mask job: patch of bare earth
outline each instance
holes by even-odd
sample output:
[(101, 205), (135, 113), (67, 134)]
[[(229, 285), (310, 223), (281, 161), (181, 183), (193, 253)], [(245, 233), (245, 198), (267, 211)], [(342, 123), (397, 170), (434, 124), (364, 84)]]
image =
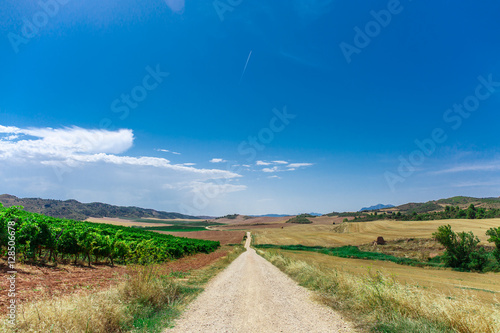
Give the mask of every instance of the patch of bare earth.
[(378, 252), (398, 257), (402, 257), (425, 261), (438, 255), (442, 255), (445, 249), (441, 244), (434, 239), (422, 238), (404, 238), (388, 241), (383, 246), (375, 243), (360, 245), (359, 248), (364, 251)]
[[(16, 268), (17, 273), (16, 284), (17, 299), (18, 303), (30, 302), (47, 298), (100, 291), (116, 285), (124, 280), (126, 276), (135, 273), (131, 266), (117, 266), (113, 267), (103, 264), (90, 267), (70, 265), (59, 265), (55, 267), (18, 264)], [(228, 247), (223, 247), (209, 254), (201, 253), (158, 265), (160, 271), (165, 274), (173, 272), (185, 272), (203, 267), (211, 264), (220, 258), (227, 255), (229, 251)], [(8, 298), (7, 287), (7, 278), (0, 282), (0, 314), (6, 314)], [(9, 270), (3, 259), (0, 263), (0, 272), (2, 277), (6, 277)]]

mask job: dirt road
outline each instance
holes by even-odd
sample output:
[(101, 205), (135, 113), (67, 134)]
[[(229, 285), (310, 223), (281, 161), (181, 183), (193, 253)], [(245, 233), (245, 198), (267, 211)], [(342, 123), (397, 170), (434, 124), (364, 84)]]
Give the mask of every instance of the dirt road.
[(166, 333), (177, 332), (181, 333), (192, 332), (256, 332), (260, 333), (271, 332), (354, 332), (351, 325), (343, 320), (340, 315), (328, 308), (312, 300), (312, 294), (307, 290), (299, 286), (292, 280), (278, 269), (260, 256), (250, 246), (250, 234), (244, 246), (248, 249), (220, 274), (210, 282), (206, 289), (189, 307), (180, 319), (175, 323), (175, 327), (166, 331)]

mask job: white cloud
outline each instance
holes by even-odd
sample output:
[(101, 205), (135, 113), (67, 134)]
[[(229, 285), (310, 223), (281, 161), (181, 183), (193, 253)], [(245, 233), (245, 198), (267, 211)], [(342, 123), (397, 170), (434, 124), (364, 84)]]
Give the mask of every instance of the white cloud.
[[(241, 177), (238, 173), (225, 170), (194, 167), (195, 163), (173, 164), (167, 159), (148, 156), (129, 156), (124, 153), (134, 144), (133, 130), (125, 129), (115, 131), (82, 129), (77, 127), (56, 129), (48, 128), (35, 128), (25, 129), (0, 125), (0, 173), (2, 181), (2, 191), (15, 195), (67, 199), (72, 198), (85, 202), (98, 201), (122, 205), (131, 205), (176, 211), (183, 202), (190, 202), (194, 188), (217, 190), (222, 197), (216, 200), (223, 201), (223, 194), (247, 189), (245, 185), (224, 184)], [(198, 184), (188, 189), (185, 184)], [(20, 136), (7, 141), (8, 136)]]
[(219, 158), (213, 158), (208, 162), (213, 163), (222, 163), (227, 162), (226, 160)]
[(312, 166), (314, 164), (312, 163), (292, 163), (286, 166), (289, 168), (294, 169), (302, 167)]
[(271, 168), (266, 168), (262, 169), (262, 171), (267, 173), (271, 173), (279, 171), (278, 167), (276, 166), (275, 166)]
[(5, 133), (18, 136), (17, 141), (0, 141), (0, 159), (4, 158), (26, 156), (24, 157), (49, 156), (61, 158), (73, 154), (109, 153), (114, 154), (118, 154), (127, 150), (132, 146), (134, 138), (131, 130), (123, 129), (117, 131), (97, 130), (88, 130), (77, 127), (57, 129), (47, 128), (40, 128), (22, 129), (15, 127), (5, 127), (0, 125), (0, 133)]
[(162, 158), (142, 156), (138, 157), (115, 155), (124, 152), (132, 147), (134, 138), (132, 130), (122, 129), (116, 131), (100, 130), (89, 130), (76, 127), (59, 129), (45, 128), (23, 129), (12, 127), (0, 126), (0, 133), (13, 133), (28, 136), (17, 141), (0, 141), (0, 159), (46, 165), (59, 165), (63, 164), (72, 167), (78, 166), (90, 163), (97, 163), (101, 162), (109, 164), (139, 166), (147, 166), (184, 172), (207, 175), (208, 179), (240, 177), (237, 174), (222, 170), (214, 169), (199, 169), (184, 165), (172, 165), (169, 160)]
[(261, 166), (267, 166), (272, 164), (272, 163), (261, 161), (260, 160), (256, 162), (256, 165)]
[(273, 161), (273, 163), (278, 164), (288, 164), (288, 162), (286, 161), (281, 161), (277, 160), (279, 161)]
[(238, 185), (226, 183), (222, 184), (218, 184), (213, 182), (206, 182), (194, 181), (187, 184), (181, 186), (181, 188), (186, 188), (195, 193), (201, 193), (215, 196), (228, 193), (242, 191), (247, 189), (247, 185)]
[(435, 172), (431, 172), (431, 174), (439, 174), (454, 173), (474, 171), (496, 171), (500, 170), (500, 161), (490, 161), (488, 162), (480, 163), (469, 165), (463, 165), (450, 168), (436, 171)]
[(280, 179), (282, 178), (276, 175), (271, 175), (273, 176), (269, 176), (266, 178), (273, 179)]
[(164, 152), (169, 153), (171, 153), (177, 155), (181, 155), (181, 153), (176, 152), (164, 149), (156, 149), (156, 151)]

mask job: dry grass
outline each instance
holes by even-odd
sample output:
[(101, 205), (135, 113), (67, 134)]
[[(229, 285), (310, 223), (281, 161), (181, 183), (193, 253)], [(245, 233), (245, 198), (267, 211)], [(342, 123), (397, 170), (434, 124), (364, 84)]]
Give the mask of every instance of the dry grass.
[(339, 271), (354, 275), (361, 276), (365, 275), (368, 270), (376, 271), (380, 271), (387, 275), (392, 277), (401, 284), (413, 285), (421, 289), (424, 289), (430, 292), (437, 292), (451, 298), (464, 296), (473, 297), (478, 301), (488, 305), (497, 304), (500, 293), (500, 274), (491, 272), (483, 274), (482, 273), (462, 272), (454, 271), (450, 269), (442, 269), (415, 267), (384, 261), (341, 258), (313, 252), (299, 251), (281, 251), (288, 257), (294, 260), (307, 262), (309, 265), (326, 269)]
[(259, 251), (264, 257), (304, 286), (317, 290), (320, 294), (323, 301), (348, 316), (367, 323), (368, 328), (388, 332), (435, 332), (444, 331), (470, 333), (477, 332), (491, 333), (500, 331), (500, 312), (493, 306), (485, 305), (469, 297), (459, 297), (450, 300), (446, 295), (434, 292), (427, 292), (414, 286), (401, 284), (394, 279), (378, 271), (363, 275), (354, 275), (343, 271), (314, 266), (302, 261), (291, 259), (288, 254), (273, 250), (271, 251)]
[(318, 246), (333, 247), (347, 245), (359, 245), (369, 243), (375, 240), (378, 236), (382, 236), (387, 240), (394, 240), (402, 237), (413, 238), (431, 238), (434, 231), (435, 233), (439, 226), (446, 224), (450, 224), (455, 232), (467, 231), (471, 231), (480, 238), (483, 244), (487, 244), (487, 237), (484, 233), (490, 228), (500, 226), (500, 219), (469, 220), (465, 219), (458, 219), (456, 220), (412, 221), (385, 221), (363, 222), (351, 222), (338, 225), (298, 225), (287, 228), (279, 229), (255, 229), (251, 231), (255, 236), (255, 244), (295, 245), (300, 244), (310, 246)]
[[(33, 303), (29, 303), (19, 308), (18, 318), (14, 331), (20, 332), (118, 332), (133, 321), (135, 315), (144, 307), (149, 307), (156, 309), (172, 305), (180, 296), (177, 286), (174, 281), (158, 274), (157, 268), (153, 266), (147, 266), (134, 269), (136, 270), (121, 286), (102, 292), (78, 296), (69, 296), (61, 298), (54, 298)], [(0, 327), (3, 331), (7, 331), (8, 327)]]
[[(202, 290), (202, 286), (243, 252), (243, 246), (238, 246), (225, 256), (209, 266), (178, 277), (164, 275), (160, 266), (137, 266), (123, 284), (99, 293), (58, 297), (25, 304), (18, 308), (16, 325), (12, 328), (4, 319), (0, 323), (0, 332), (51, 332), (55, 333), (78, 332), (93, 332), (97, 333), (114, 332), (141, 332), (162, 331), (179, 314), (180, 310)], [(139, 327), (135, 327), (136, 323), (140, 323)]]

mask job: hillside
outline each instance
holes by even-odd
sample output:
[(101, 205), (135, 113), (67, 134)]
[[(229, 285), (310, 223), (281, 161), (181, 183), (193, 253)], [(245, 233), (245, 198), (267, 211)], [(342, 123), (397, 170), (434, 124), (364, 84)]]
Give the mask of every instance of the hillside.
[(0, 195), (0, 201), (5, 207), (18, 206), (23, 206), (26, 211), (47, 215), (52, 217), (79, 220), (84, 220), (90, 217), (133, 218), (140, 218), (149, 217), (161, 219), (196, 219), (199, 217), (190, 216), (177, 213), (159, 211), (152, 209), (145, 209), (137, 207), (132, 207), (116, 206), (97, 202), (89, 203), (84, 203), (74, 200), (66, 200), (66, 201), (47, 199), (35, 198), (20, 198), (6, 194)]
[(365, 207), (361, 208), (360, 212), (363, 211), (380, 210), (378, 209), (391, 208), (395, 206), (391, 204), (386, 205), (382, 204), (378, 204), (373, 206), (367, 207)]
[(478, 198), (462, 196), (457, 196), (445, 199), (434, 200), (423, 203), (410, 203), (404, 204), (390, 209), (388, 210), (399, 211), (403, 213), (409, 213), (413, 212), (420, 213), (425, 213), (435, 211), (442, 211), (446, 205), (458, 206), (462, 209), (466, 209), (470, 204), (474, 204), (477, 208), (500, 208), (500, 197), (494, 198)]

